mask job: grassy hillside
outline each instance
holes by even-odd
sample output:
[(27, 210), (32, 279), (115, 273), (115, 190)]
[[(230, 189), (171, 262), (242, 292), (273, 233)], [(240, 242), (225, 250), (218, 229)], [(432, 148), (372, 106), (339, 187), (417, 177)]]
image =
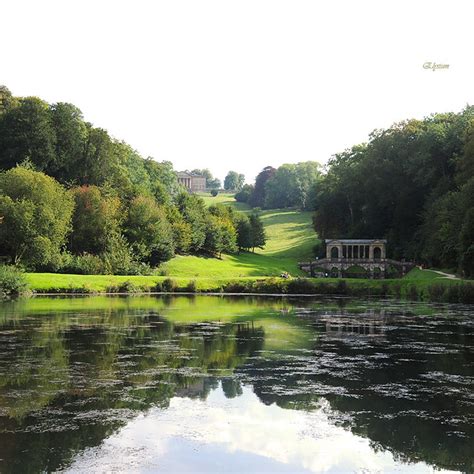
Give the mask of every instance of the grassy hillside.
[(209, 193), (198, 193), (198, 196), (202, 198), (205, 202), (207, 206), (214, 204), (221, 204), (228, 205), (239, 211), (248, 211), (251, 209), (249, 205), (245, 203), (241, 203), (237, 202), (234, 198), (234, 193), (220, 193), (214, 197)]
[[(161, 269), (167, 275), (175, 277), (233, 278), (240, 277), (277, 276), (286, 271), (295, 276), (305, 274), (297, 266), (297, 262), (309, 259), (312, 254), (312, 249), (318, 240), (311, 224), (311, 213), (292, 210), (270, 210), (261, 212), (261, 218), (267, 234), (267, 243), (264, 249), (256, 249), (255, 253), (244, 252), (237, 255), (225, 255), (220, 259), (191, 256), (177, 256), (170, 261), (162, 265)], [(200, 194), (208, 206), (209, 205), (218, 203), (231, 206), (238, 211), (250, 211), (250, 207), (246, 204), (236, 202), (232, 194), (222, 193), (213, 198), (210, 194)]]

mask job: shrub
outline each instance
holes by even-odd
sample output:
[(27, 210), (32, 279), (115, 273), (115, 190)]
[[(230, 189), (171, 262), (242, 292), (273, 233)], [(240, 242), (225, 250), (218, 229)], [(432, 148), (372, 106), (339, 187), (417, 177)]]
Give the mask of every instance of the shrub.
[(162, 291), (167, 292), (172, 292), (176, 291), (177, 287), (177, 285), (176, 281), (170, 278), (166, 278), (162, 283)]
[(297, 278), (288, 282), (287, 288), (288, 294), (312, 294), (316, 293), (316, 288), (312, 281), (306, 278)]
[(185, 289), (186, 292), (195, 293), (197, 292), (197, 284), (195, 280), (191, 280), (187, 285)]
[(399, 283), (392, 285), (392, 292), (393, 296), (394, 296), (398, 299), (402, 298), (401, 297), (401, 286)]
[(418, 290), (417, 289), (416, 285), (412, 284), (407, 289), (407, 295), (406, 295), (409, 300), (417, 301), (419, 298)]
[(445, 293), (444, 300), (450, 303), (458, 303), (460, 300), (460, 289), (461, 285), (457, 284), (453, 284), (448, 286), (447, 287)]
[(161, 282), (159, 281), (157, 281), (153, 287), (151, 289), (152, 293), (153, 292), (161, 293), (163, 290), (163, 286)]
[(135, 284), (131, 281), (127, 280), (123, 282), (118, 286), (118, 292), (121, 293), (138, 293), (143, 291), (143, 288), (140, 287)]
[(69, 260), (60, 270), (63, 273), (82, 274), (87, 275), (91, 275), (106, 274), (105, 265), (102, 259), (98, 256), (86, 253), (82, 254), (83, 255), (72, 256)]
[(336, 286), (335, 291), (337, 295), (347, 295), (348, 293), (348, 288), (347, 284), (345, 280), (339, 280)]
[(242, 293), (249, 292), (249, 290), (246, 285), (242, 282), (228, 282), (223, 286), (222, 291), (226, 293)]
[(286, 282), (275, 278), (269, 278), (271, 279), (259, 280), (255, 281), (252, 286), (252, 290), (257, 293), (280, 294), (287, 292), (287, 287)]
[(26, 280), (23, 273), (15, 267), (10, 266), (0, 265), (0, 298), (5, 298), (18, 295), (26, 292), (28, 288)]
[(459, 302), (467, 304), (474, 304), (474, 284), (470, 283), (463, 283), (460, 285), (459, 294)]
[(218, 190), (214, 189), (212, 189), (210, 193), (212, 195), (210, 196), (216, 197), (218, 194)]
[(445, 292), (446, 289), (444, 285), (437, 283), (438, 284), (433, 284), (427, 287), (430, 302), (431, 301), (443, 301)]

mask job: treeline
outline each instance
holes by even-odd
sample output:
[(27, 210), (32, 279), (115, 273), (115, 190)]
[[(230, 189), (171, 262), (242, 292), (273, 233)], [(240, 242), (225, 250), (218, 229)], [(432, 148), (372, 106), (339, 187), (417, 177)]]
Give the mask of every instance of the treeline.
[(105, 130), (96, 128), (84, 121), (80, 110), (70, 104), (60, 103), (50, 105), (37, 98), (15, 98), (3, 86), (0, 90), (0, 171), (0, 227), (0, 255), (7, 263), (20, 264), (29, 269), (84, 273), (142, 274), (148, 272), (177, 253), (219, 256), (223, 252), (232, 252), (264, 246), (265, 237), (259, 217), (255, 215), (248, 217), (218, 205), (207, 208), (202, 199), (188, 193), (178, 186), (176, 174), (170, 162), (159, 163), (150, 158), (144, 159), (126, 143), (111, 138)]
[(264, 168), (256, 178), (254, 185), (243, 185), (240, 191), (235, 195), (235, 199), (239, 202), (243, 202), (247, 203), (253, 207), (258, 207), (266, 209), (297, 208), (304, 210), (314, 209), (314, 200), (317, 187), (317, 183), (321, 176), (319, 163), (311, 161), (294, 164), (285, 164), (275, 169), (270, 166)]
[(398, 123), (387, 129), (373, 131), (367, 144), (358, 145), (335, 156), (329, 161), (327, 169), (316, 190), (314, 225), (321, 238), (387, 238), (391, 257), (409, 259), (435, 267), (457, 269), (470, 278), (474, 274), (474, 107), (469, 106), (459, 113), (436, 114), (421, 120), (410, 120)]

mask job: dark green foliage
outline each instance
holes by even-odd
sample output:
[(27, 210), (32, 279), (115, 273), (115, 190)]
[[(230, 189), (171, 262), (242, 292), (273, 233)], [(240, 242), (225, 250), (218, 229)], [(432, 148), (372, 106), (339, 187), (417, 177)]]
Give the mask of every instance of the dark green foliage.
[(162, 291), (165, 292), (174, 292), (176, 291), (178, 286), (175, 280), (174, 280), (170, 278), (166, 278), (162, 283)]
[(317, 286), (309, 279), (305, 278), (297, 278), (289, 281), (287, 285), (287, 290), (289, 294), (315, 294)]
[(210, 193), (213, 197), (216, 197), (218, 194), (218, 190), (216, 189), (212, 189)]
[(234, 198), (237, 202), (248, 203), (250, 202), (254, 189), (253, 185), (244, 184), (242, 188), (239, 192), (235, 194)]
[(19, 295), (26, 292), (28, 288), (27, 283), (23, 274), (20, 270), (15, 267), (11, 266), (0, 265), (0, 299)]
[(56, 168), (57, 162), (55, 153), (56, 141), (56, 134), (52, 122), (48, 104), (37, 98), (30, 97), (20, 99), (17, 106), (8, 108), (0, 117), (0, 168), (9, 169), (29, 159), (39, 171), (47, 172)]
[(239, 251), (244, 250), (248, 250), (252, 248), (252, 229), (249, 218), (245, 215), (241, 214), (238, 218), (236, 223), (237, 237), (237, 244)]
[(321, 238), (352, 238), (371, 237), (388, 239), (390, 256), (397, 259), (405, 258), (444, 268), (459, 268), (467, 277), (473, 270), (472, 250), (474, 225), (471, 220), (470, 213), (474, 205), (474, 166), (474, 107), (468, 107), (459, 114), (436, 114), (421, 121), (412, 120), (393, 125), (390, 129), (374, 131), (368, 144), (360, 145), (334, 156), (329, 162), (328, 171), (318, 183), (316, 191), (314, 225)]
[(251, 245), (252, 249), (258, 248), (263, 249), (266, 243), (266, 235), (264, 227), (262, 222), (258, 214), (254, 213), (250, 215), (249, 220), (251, 231)]
[(266, 182), (276, 173), (276, 169), (270, 166), (268, 166), (261, 171), (256, 178), (254, 187), (253, 192), (250, 198), (249, 203), (252, 207), (258, 207), (262, 208), (265, 204), (266, 192)]

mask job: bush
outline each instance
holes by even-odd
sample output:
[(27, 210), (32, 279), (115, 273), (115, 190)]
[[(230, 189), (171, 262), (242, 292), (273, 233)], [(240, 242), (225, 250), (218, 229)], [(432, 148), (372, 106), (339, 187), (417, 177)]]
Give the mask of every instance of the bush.
[(123, 282), (118, 286), (118, 292), (121, 293), (138, 293), (143, 291), (142, 287), (138, 286), (131, 281), (127, 280)]
[(339, 295), (347, 295), (348, 293), (348, 288), (347, 284), (345, 280), (339, 280), (335, 289), (336, 294)]
[(19, 295), (26, 292), (28, 288), (26, 280), (23, 273), (15, 267), (10, 266), (0, 265), (0, 298), (5, 298)]
[(438, 283), (436, 284), (429, 285), (427, 289), (430, 301), (443, 301), (444, 299), (445, 290), (445, 286), (441, 284)]
[(460, 285), (459, 298), (459, 302), (461, 303), (470, 304), (474, 304), (474, 284), (470, 283), (463, 283)]
[(222, 288), (223, 293), (243, 293), (250, 292), (245, 283), (241, 282), (228, 282), (230, 283), (226, 283)]
[(312, 281), (306, 278), (298, 278), (291, 280), (288, 284), (287, 289), (289, 294), (312, 294), (316, 293), (316, 288)]
[(412, 284), (407, 289), (407, 299), (411, 300), (416, 301), (420, 298), (419, 297), (418, 291), (416, 285)]
[(218, 194), (218, 190), (214, 189), (212, 189), (210, 193), (212, 195), (210, 196), (216, 197)]
[(287, 287), (286, 282), (275, 278), (260, 280), (255, 281), (252, 286), (252, 290), (257, 293), (266, 294), (264, 293), (271, 294), (282, 294), (287, 292)]
[(106, 274), (105, 265), (102, 259), (98, 256), (86, 253), (75, 256), (71, 256), (68, 260), (60, 270), (61, 273), (82, 274), (87, 275), (91, 275)]
[(167, 292), (172, 292), (176, 291), (177, 287), (177, 285), (176, 281), (170, 278), (166, 278), (162, 283), (162, 291)]
[(186, 292), (195, 293), (197, 292), (197, 284), (195, 280), (191, 280), (187, 285), (185, 289)]

